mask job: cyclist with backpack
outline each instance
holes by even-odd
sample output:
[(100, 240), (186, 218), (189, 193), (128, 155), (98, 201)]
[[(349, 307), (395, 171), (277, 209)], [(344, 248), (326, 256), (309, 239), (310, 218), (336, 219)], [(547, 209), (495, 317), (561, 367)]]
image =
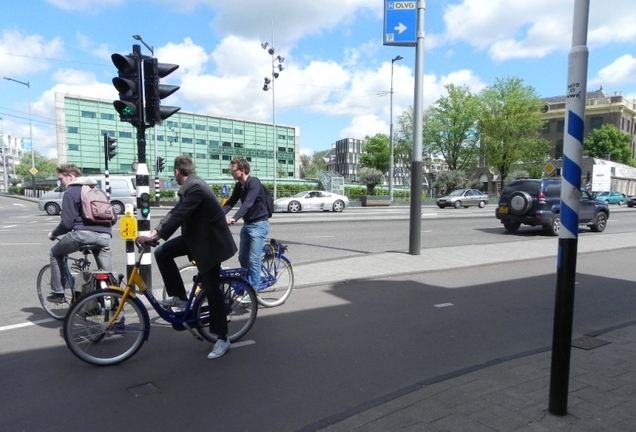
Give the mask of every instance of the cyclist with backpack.
[(254, 289), (259, 289), (261, 273), (262, 250), (269, 231), (271, 213), (267, 205), (268, 195), (259, 179), (250, 175), (250, 164), (246, 159), (236, 158), (231, 161), (231, 170), (233, 178), (238, 181), (234, 187), (232, 194), (223, 207), (223, 211), (227, 214), (240, 199), (241, 206), (233, 217), (227, 217), (227, 224), (232, 225), (238, 220), (243, 218), (244, 224), (240, 231), (239, 262), (241, 266), (248, 269), (248, 280)]
[[(82, 196), (82, 186), (87, 185), (85, 189), (96, 188), (96, 180), (83, 176), (82, 171), (76, 166), (72, 164), (64, 164), (57, 167), (58, 179), (62, 186), (66, 187), (63, 197), (61, 213), (61, 223), (48, 234), (48, 238), (52, 240), (61, 235), (69, 233), (51, 248), (50, 252), (51, 274), (51, 293), (46, 299), (51, 302), (60, 303), (65, 302), (64, 289), (66, 283), (63, 268), (63, 257), (79, 250), (82, 246), (91, 245), (100, 245), (100, 250), (94, 254), (99, 268), (112, 273), (112, 256), (111, 249), (112, 227), (117, 222), (117, 215), (111, 210), (107, 219), (98, 220), (92, 215), (86, 216), (83, 209)], [(101, 213), (104, 209), (100, 206), (104, 203), (96, 203)], [(104, 201), (108, 202), (106, 195), (102, 192)]]

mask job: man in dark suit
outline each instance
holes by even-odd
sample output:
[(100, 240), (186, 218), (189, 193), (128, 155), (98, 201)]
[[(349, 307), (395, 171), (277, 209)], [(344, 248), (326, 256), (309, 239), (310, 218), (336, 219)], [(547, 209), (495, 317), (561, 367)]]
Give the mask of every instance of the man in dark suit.
[[(207, 358), (217, 358), (226, 353), (230, 346), (227, 336), (227, 316), (223, 294), (219, 287), (219, 278), (222, 262), (230, 258), (237, 252), (237, 248), (225, 218), (225, 214), (211, 188), (200, 178), (194, 174), (194, 166), (192, 158), (181, 156), (174, 160), (174, 173), (176, 181), (181, 187), (178, 192), (179, 201), (161, 221), (148, 237), (140, 237), (136, 240), (142, 244), (150, 240), (154, 241), (161, 239), (167, 240), (156, 249), (155, 258), (168, 293), (172, 298), (161, 302), (164, 307), (184, 307), (187, 300), (186, 291), (176, 263), (174, 259), (180, 256), (187, 256), (195, 262), (201, 275), (203, 289), (207, 296), (210, 309), (210, 331), (219, 338)], [(179, 227), (182, 235), (168, 240)]]

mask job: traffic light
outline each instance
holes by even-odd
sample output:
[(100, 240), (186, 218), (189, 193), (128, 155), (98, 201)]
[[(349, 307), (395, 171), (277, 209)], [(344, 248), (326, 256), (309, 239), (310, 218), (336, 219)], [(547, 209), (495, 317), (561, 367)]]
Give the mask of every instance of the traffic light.
[(157, 156), (156, 166), (157, 168), (157, 172), (161, 172), (164, 170), (165, 166), (165, 160), (163, 157), (159, 156)]
[(143, 217), (148, 217), (148, 216), (150, 212), (150, 196), (147, 192), (143, 192), (138, 199), (138, 206), (140, 210)]
[(181, 87), (177, 86), (160, 84), (160, 79), (165, 77), (177, 69), (180, 65), (159, 63), (156, 58), (144, 58), (143, 61), (146, 110), (146, 122), (150, 128), (159, 123), (180, 110), (180, 107), (168, 106), (161, 106), (161, 100), (176, 92)]
[(120, 120), (138, 125), (143, 124), (143, 94), (141, 86), (141, 56), (137, 53), (133, 53), (128, 55), (112, 54), (111, 58), (118, 71), (118, 76), (112, 79), (113, 84), (119, 93), (119, 100), (114, 101), (113, 104), (120, 116)]
[(111, 138), (108, 134), (104, 134), (104, 147), (106, 156), (109, 161), (117, 155), (117, 147), (116, 143), (117, 139)]

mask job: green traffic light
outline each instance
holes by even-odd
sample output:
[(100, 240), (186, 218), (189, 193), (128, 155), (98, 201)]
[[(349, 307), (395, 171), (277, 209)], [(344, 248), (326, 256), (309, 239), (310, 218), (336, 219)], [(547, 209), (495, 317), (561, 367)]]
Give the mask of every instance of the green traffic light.
[(148, 217), (149, 213), (150, 213), (150, 209), (148, 208), (142, 208), (141, 211), (141, 215), (144, 217)]

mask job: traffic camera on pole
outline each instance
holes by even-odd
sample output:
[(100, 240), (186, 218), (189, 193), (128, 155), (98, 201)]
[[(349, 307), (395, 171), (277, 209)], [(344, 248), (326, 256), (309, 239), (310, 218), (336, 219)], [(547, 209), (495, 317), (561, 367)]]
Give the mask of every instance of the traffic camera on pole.
[(165, 77), (179, 68), (180, 65), (159, 63), (156, 58), (143, 58), (146, 111), (146, 122), (148, 127), (152, 127), (173, 115), (180, 110), (180, 107), (168, 106), (161, 106), (161, 100), (176, 92), (181, 87), (170, 85), (160, 84), (160, 79)]
[(113, 78), (112, 81), (119, 94), (119, 100), (114, 101), (113, 104), (120, 117), (121, 121), (129, 122), (135, 125), (142, 125), (144, 121), (143, 114), (143, 92), (141, 86), (141, 58), (136, 52), (128, 55), (112, 54), (111, 58), (118, 71), (118, 77)]
[(104, 134), (104, 146), (106, 155), (108, 159), (108, 160), (112, 160), (117, 154), (117, 145), (115, 144), (117, 140), (111, 137), (107, 134)]

